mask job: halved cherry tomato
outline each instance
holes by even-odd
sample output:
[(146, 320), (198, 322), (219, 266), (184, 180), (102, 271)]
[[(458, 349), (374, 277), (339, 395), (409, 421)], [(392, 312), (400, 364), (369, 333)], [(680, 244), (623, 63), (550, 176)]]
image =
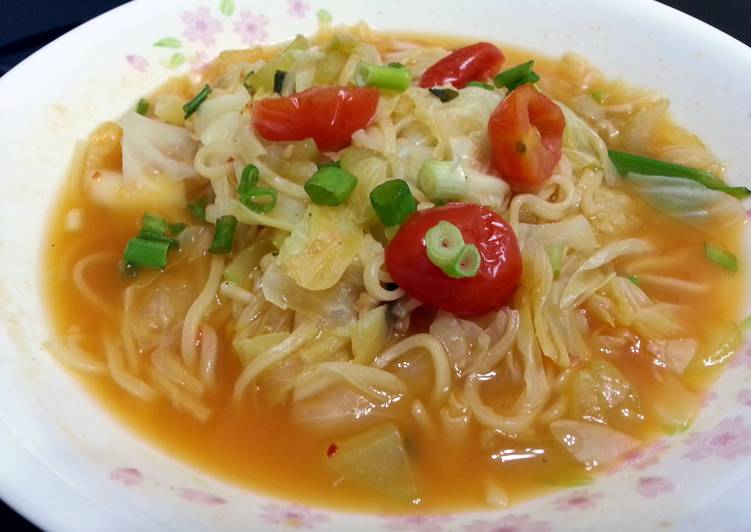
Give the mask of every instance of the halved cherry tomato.
[(456, 50), (427, 69), (420, 80), (420, 87), (428, 88), (450, 84), (457, 88), (462, 88), (472, 80), (484, 81), (488, 77), (498, 72), (505, 59), (504, 54), (495, 45), (485, 42), (479, 42), (472, 45)]
[(339, 150), (351, 144), (351, 135), (356, 131), (368, 127), (373, 118), (379, 99), (379, 91), (374, 88), (315, 87), (288, 97), (262, 100), (253, 105), (252, 122), (257, 132), (268, 141), (295, 141), (313, 138), (321, 151)]
[(565, 118), (559, 107), (550, 99), (538, 91), (531, 84), (526, 84), (511, 92), (492, 113), (488, 125), (488, 130), (494, 166), (512, 186), (516, 190), (533, 189), (550, 177), (561, 156), (562, 138), (565, 126)]
[[(473, 204), (453, 203), (445, 206), (416, 212), (407, 219), (387, 246), (385, 256), (387, 269), (394, 281), (411, 296), (426, 304), (464, 317), (480, 315), (499, 308), (507, 303), (520, 281), (522, 270), (522, 258), (516, 237), (510, 226), (499, 216), (489, 209)], [(476, 276), (458, 279), (449, 277), (428, 259), (424, 239), (426, 232), (441, 221), (451, 222), (461, 230), (465, 243), (476, 245), (481, 255), (481, 266)]]

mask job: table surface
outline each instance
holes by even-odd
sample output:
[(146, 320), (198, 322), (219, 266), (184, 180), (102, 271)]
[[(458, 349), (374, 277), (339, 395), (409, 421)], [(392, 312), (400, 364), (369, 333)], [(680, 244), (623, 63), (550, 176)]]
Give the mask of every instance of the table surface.
[[(73, 2), (55, 2), (51, 0), (9, 0), (3, 8), (3, 15), (0, 19), (0, 76), (37, 49), (84, 22), (112, 8), (125, 3), (121, 0), (77, 0)], [(662, 2), (687, 13), (716, 27), (747, 44), (751, 43), (751, 0), (720, 0), (716, 1), (700, 0), (665, 0)], [(5, 530), (38, 530), (0, 501), (0, 522)]]

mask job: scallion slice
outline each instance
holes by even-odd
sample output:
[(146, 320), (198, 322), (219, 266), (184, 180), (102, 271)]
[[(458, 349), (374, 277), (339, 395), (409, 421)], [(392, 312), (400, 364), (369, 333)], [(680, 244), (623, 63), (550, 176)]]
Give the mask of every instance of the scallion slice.
[(173, 236), (178, 236), (187, 228), (187, 224), (183, 223), (173, 223), (175, 224), (170, 224), (168, 225), (168, 229), (169, 233)]
[(737, 272), (738, 270), (738, 261), (735, 255), (710, 244), (705, 244), (704, 248), (705, 256), (711, 261), (717, 264), (728, 271)]
[(260, 175), (258, 168), (254, 164), (249, 164), (243, 168), (237, 190), (239, 195), (248, 194), (251, 190), (251, 189), (257, 186), (259, 181)]
[(526, 83), (536, 83), (541, 78), (532, 70), (534, 66), (534, 60), (532, 60), (508, 69), (495, 76), (493, 79), (495, 86), (499, 88), (504, 87), (511, 91)]
[(406, 66), (404, 64), (397, 62), (390, 62), (388, 65), (388, 67), (395, 68), (405, 68), (406, 70)]
[(357, 67), (355, 73), (355, 81), (358, 86), (376, 87), (376, 88), (401, 92), (405, 91), (411, 85), (411, 75), (410, 71), (402, 66), (398, 67), (385, 66), (366, 63), (360, 63)]
[(148, 111), (150, 106), (148, 100), (141, 98), (138, 102), (135, 109), (136, 113), (140, 114), (141, 115), (145, 115)]
[(462, 233), (458, 227), (451, 223), (446, 221), (441, 221), (427, 231), (424, 238), (427, 256), (433, 264), (442, 269), (447, 268), (454, 264), (457, 258), (464, 248), (465, 244)]
[(552, 271), (555, 277), (557, 277), (561, 270), (565, 253), (565, 247), (563, 243), (559, 243), (557, 244), (552, 244), (545, 247), (545, 250), (549, 258), (551, 266)]
[(459, 96), (459, 92), (453, 89), (429, 88), (431, 89), (427, 89), (442, 102), (445, 103), (451, 101)]
[(467, 193), (469, 188), (467, 177), (459, 161), (440, 161), (429, 159), (423, 163), (418, 174), (419, 185), (422, 191), (433, 201), (440, 200), (449, 200), (459, 198)]
[(632, 276), (628, 276), (627, 278), (630, 282), (639, 287), (641, 286), (641, 282), (638, 276), (636, 275), (630, 275)]
[(200, 198), (194, 202), (188, 204), (187, 208), (192, 215), (198, 220), (202, 222), (206, 222), (206, 208), (208, 200), (205, 196)]
[(405, 221), (417, 208), (417, 203), (410, 190), (406, 181), (399, 179), (394, 179), (385, 182), (379, 185), (372, 190), (369, 195), (371, 204), (382, 224), (387, 227), (399, 225)]
[(141, 223), (141, 229), (138, 237), (144, 239), (165, 241), (172, 247), (178, 248), (180, 243), (176, 240), (167, 236), (168, 230), (174, 237), (175, 233), (170, 230), (171, 226), (163, 218), (147, 213), (145, 213), (142, 218)]
[(453, 278), (465, 278), (474, 277), (479, 271), (481, 263), (481, 256), (477, 247), (473, 244), (469, 244), (464, 246), (457, 257), (454, 262), (443, 270), (446, 275)]
[(286, 71), (278, 70), (274, 73), (273, 86), (273, 91), (276, 93), (281, 95), (282, 90), (283, 86), (287, 73)]
[(254, 73), (255, 72), (251, 70), (244, 78), (243, 83), (243, 85), (251, 96), (255, 95), (256, 90), (254, 86), (252, 84), (252, 77)]
[(697, 182), (709, 189), (721, 191), (740, 199), (751, 196), (751, 190), (744, 187), (733, 187), (728, 185), (719, 178), (709, 172), (672, 163), (609, 149), (609, 157), (620, 173), (625, 176), (629, 173), (657, 176), (675, 177), (689, 179)]
[(466, 87), (473, 87), (482, 88), (488, 90), (496, 90), (494, 89), (496, 88), (489, 84), (477, 81), (471, 81), (466, 84)]
[[(239, 200), (244, 206), (253, 211), (260, 214), (264, 214), (272, 210), (276, 205), (278, 196), (276, 190), (270, 187), (254, 187), (247, 193), (240, 195)], [(257, 200), (262, 199), (262, 201)]]
[(129, 239), (123, 257), (124, 263), (139, 267), (148, 267), (158, 269), (163, 269), (167, 264), (167, 254), (170, 247), (169, 242), (162, 240), (155, 240), (138, 237)]
[(235, 233), (238, 221), (233, 215), (226, 215), (216, 219), (216, 226), (213, 240), (209, 250), (210, 253), (215, 254), (225, 254), (231, 251)]
[(335, 206), (341, 205), (347, 198), (357, 185), (357, 178), (350, 173), (336, 166), (325, 165), (319, 168), (304, 184), (304, 189), (313, 202), (320, 205)]
[(211, 88), (207, 83), (197, 95), (183, 106), (184, 116), (185, 120), (195, 113), (200, 106), (208, 97), (211, 92)]

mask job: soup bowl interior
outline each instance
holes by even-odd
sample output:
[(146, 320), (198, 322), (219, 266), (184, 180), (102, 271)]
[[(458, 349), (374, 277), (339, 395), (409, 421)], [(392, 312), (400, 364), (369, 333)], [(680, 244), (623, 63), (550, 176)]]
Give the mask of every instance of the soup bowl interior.
[(601, 476), (592, 485), (571, 487), (502, 511), (429, 516), (391, 516), (356, 514), (303, 506), (248, 491), (211, 477), (141, 440), (96, 403), (74, 377), (53, 360), (42, 344), (50, 335), (41, 288), (43, 239), (51, 205), (68, 171), (75, 145), (103, 120), (116, 119), (142, 95), (154, 90), (169, 77), (198, 66), (222, 50), (262, 42), (275, 42), (317, 30), (317, 11), (327, 9), (336, 24), (366, 21), (379, 30), (441, 34), (508, 43), (553, 57), (567, 50), (582, 54), (610, 78), (620, 77), (669, 96), (675, 121), (699, 135), (728, 167), (730, 180), (740, 184), (751, 163), (746, 133), (751, 125), (751, 70), (739, 67), (751, 61), (750, 49), (704, 24), (654, 2), (617, 0), (604, 4), (596, 0), (503, 2), (476, 0), (470, 2), (386, 0), (364, 3), (329, 0), (291, 0), (273, 3), (237, 0), (138, 0), (95, 19), (43, 49), (0, 80), (0, 171), (5, 183), (3, 207), (0, 211), (0, 254), (3, 263), (0, 344), (0, 496), (40, 526), (58, 530), (104, 529), (161, 530), (317, 528), (323, 530), (480, 530), (506, 526), (510, 530), (568, 529), (573, 518), (580, 529), (679, 526), (683, 529), (731, 528), (747, 524), (743, 485), (751, 467), (751, 359), (744, 346), (708, 396), (702, 412), (690, 430), (645, 449), (616, 474)]

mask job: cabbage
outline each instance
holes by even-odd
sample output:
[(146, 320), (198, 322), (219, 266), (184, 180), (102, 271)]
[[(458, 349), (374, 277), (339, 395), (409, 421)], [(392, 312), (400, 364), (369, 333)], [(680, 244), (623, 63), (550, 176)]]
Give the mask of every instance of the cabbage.
[(368, 149), (351, 147), (341, 152), (339, 160), (342, 168), (355, 176), (358, 180), (357, 185), (347, 200), (346, 207), (350, 211), (355, 222), (359, 225), (366, 225), (375, 220), (376, 216), (371, 204), (369, 195), (372, 190), (387, 179), (389, 167), (387, 160), (379, 153)]
[(647, 351), (653, 354), (659, 363), (667, 368), (677, 374), (681, 374), (691, 362), (695, 355), (698, 349), (698, 342), (692, 338), (682, 338), (684, 339), (662, 340), (650, 340), (647, 344)]
[(688, 429), (698, 410), (700, 405), (699, 397), (687, 388), (675, 377), (669, 374), (663, 374), (661, 381), (651, 390), (650, 404), (653, 415), (662, 426), (665, 431), (672, 434), (682, 432)]
[(353, 328), (351, 334), (352, 352), (355, 362), (363, 364), (370, 364), (381, 351), (389, 335), (388, 310), (387, 305), (382, 305), (368, 311), (364, 314)]
[(553, 223), (535, 224), (518, 223), (514, 225), (514, 230), (523, 250), (531, 242), (537, 242), (544, 247), (562, 244), (582, 253), (593, 253), (597, 247), (597, 242), (589, 221), (583, 216), (579, 214), (568, 219)]
[(311, 370), (303, 373), (297, 380), (293, 397), (294, 401), (304, 400), (321, 392), (342, 381), (355, 389), (358, 393), (372, 401), (379, 403), (384, 403), (392, 400), (396, 396), (403, 396), (407, 394), (407, 388), (401, 380), (391, 373), (380, 369), (347, 361), (333, 361), (318, 364)]
[(702, 364), (707, 367), (724, 363), (732, 356), (741, 344), (743, 340), (743, 334), (739, 326), (735, 323), (726, 321), (716, 326), (703, 347), (703, 353)]
[(317, 291), (307, 290), (296, 283), (285, 271), (276, 259), (267, 268), (262, 279), (262, 288), (265, 298), (270, 302), (283, 309), (290, 309), (320, 321), (324, 325), (335, 326), (353, 324), (357, 318), (355, 304), (363, 288), (362, 279), (362, 269), (354, 266), (346, 270), (339, 282), (329, 289)]
[(145, 117), (131, 110), (126, 114), (121, 123), (123, 129), (122, 144), (122, 159), (124, 183), (133, 187), (143, 186), (148, 178), (156, 176), (163, 176), (176, 180), (197, 176), (193, 161), (198, 145), (188, 130)]
[(601, 169), (604, 173), (607, 184), (612, 185), (617, 184), (619, 180), (617, 171), (609, 157), (606, 144), (598, 134), (591, 128), (574, 112), (560, 102), (556, 102), (564, 115), (566, 123), (563, 138), (563, 151), (567, 158), (575, 169), (580, 170), (586, 168)]
[(489, 336), (483, 329), (473, 322), (456, 318), (453, 314), (443, 311), (439, 311), (430, 327), (429, 333), (436, 337), (444, 346), (448, 355), (448, 359), (456, 375), (462, 375), (471, 362), (482, 357), (487, 353), (490, 342)]
[(709, 189), (693, 180), (674, 177), (640, 175), (629, 172), (626, 182), (655, 209), (675, 219), (716, 236), (720, 235), (744, 222), (746, 215), (745, 210), (738, 199), (723, 192)]
[(336, 284), (354, 259), (361, 244), (363, 236), (362, 229), (340, 209), (332, 207), (309, 205), (307, 215), (303, 221), (297, 225), (281, 247), (278, 259), (279, 264), (294, 281), (304, 289), (316, 291), (329, 289)]
[(309, 44), (306, 38), (301, 35), (297, 35), (295, 39), (279, 54), (273, 59), (267, 63), (254, 73), (250, 75), (247, 81), (250, 86), (257, 92), (270, 93), (273, 91), (274, 78), (277, 71), (282, 71), (287, 72), (295, 65), (295, 59), (292, 53), (297, 50), (305, 50), (309, 48)]
[(289, 337), (289, 333), (282, 332), (264, 334), (251, 338), (239, 339), (234, 342), (233, 345), (243, 366), (247, 365), (259, 355), (264, 352), (278, 345)]
[(294, 423), (304, 426), (309, 430), (326, 434), (346, 432), (358, 427), (394, 417), (390, 408), (380, 407), (346, 386), (338, 386), (306, 400), (293, 403), (291, 409), (291, 419)]
[(620, 425), (637, 423), (643, 420), (640, 404), (634, 388), (622, 373), (612, 365), (602, 360), (592, 360), (585, 366), (571, 377), (570, 399), (572, 406), (572, 414), (579, 420), (603, 424)]
[(579, 462), (590, 468), (610, 464), (641, 446), (641, 442), (635, 438), (606, 426), (563, 419), (554, 421), (550, 425), (550, 429), (556, 441), (570, 453)]
[(193, 116), (193, 127), (196, 134), (204, 145), (210, 144), (213, 142), (228, 141), (232, 138), (222, 138), (221, 130), (234, 133), (238, 129), (240, 116), (242, 111), (250, 100), (250, 96), (245, 88), (241, 87), (233, 93), (217, 95), (213, 94), (201, 104)]
[(620, 138), (623, 148), (627, 151), (638, 153), (644, 153), (648, 152), (659, 127), (667, 117), (667, 113), (669, 106), (669, 101), (665, 99), (661, 99), (655, 101), (642, 104), (636, 112), (631, 115), (629, 119), (622, 127), (620, 133)]

